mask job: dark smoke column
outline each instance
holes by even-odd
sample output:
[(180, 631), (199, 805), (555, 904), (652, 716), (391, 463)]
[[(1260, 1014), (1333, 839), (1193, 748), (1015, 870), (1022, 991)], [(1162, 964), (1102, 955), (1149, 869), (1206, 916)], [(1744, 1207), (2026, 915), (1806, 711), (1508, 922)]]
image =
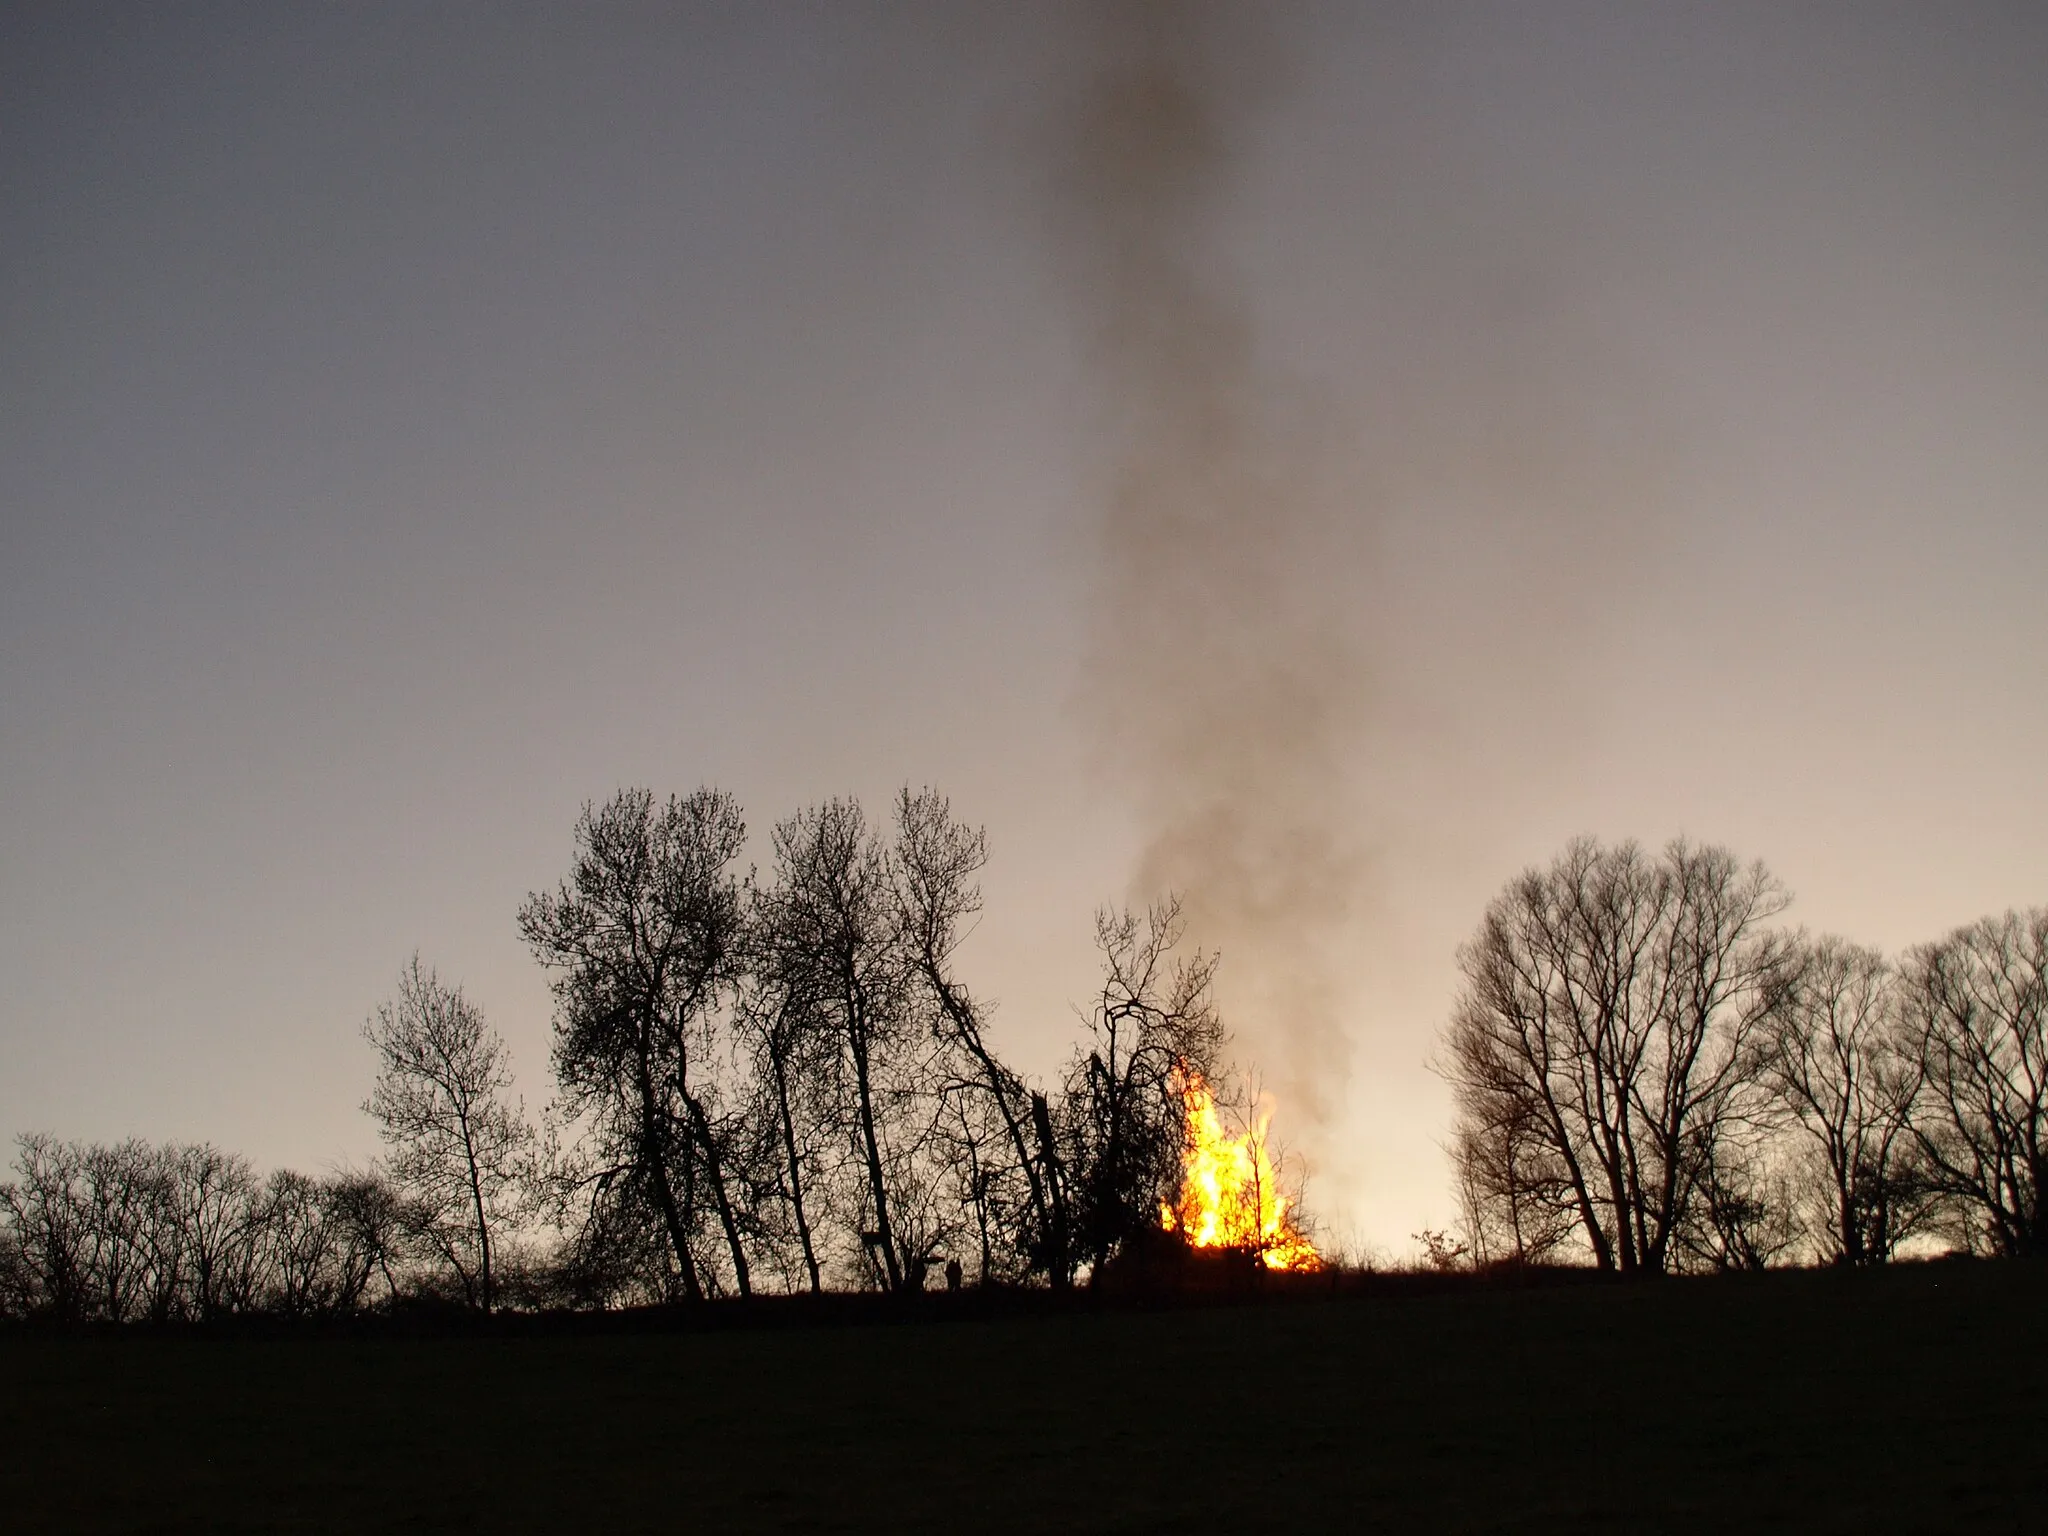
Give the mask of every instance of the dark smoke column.
[(1359, 874), (1345, 786), (1365, 680), (1315, 562), (1320, 506), (1313, 492), (1314, 456), (1258, 374), (1246, 302), (1204, 247), (1233, 168), (1236, 131), (1271, 80), (1245, 21), (1199, 5), (1126, 0), (1090, 7), (1058, 153), (1062, 271), (1084, 327), (1104, 425), (1101, 504), (1095, 527), (1091, 648), (1083, 690), (1085, 710), (1112, 771), (1132, 795), (1146, 835), (1135, 895), (1182, 892), (1197, 941), (1222, 951), (1224, 999), (1235, 1027), (1297, 1130), (1335, 1109), (1349, 1057), (1332, 981)]

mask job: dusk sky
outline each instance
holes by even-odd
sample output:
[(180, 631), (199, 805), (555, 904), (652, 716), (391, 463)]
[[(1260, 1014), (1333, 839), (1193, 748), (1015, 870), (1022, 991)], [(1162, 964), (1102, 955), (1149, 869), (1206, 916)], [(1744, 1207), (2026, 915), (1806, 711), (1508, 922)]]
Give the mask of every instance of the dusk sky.
[(990, 836), (985, 913), (961, 963), (1018, 1066), (1055, 1073), (1094, 983), (1091, 911), (1181, 886), (1216, 945), (1240, 1061), (1263, 1070), (1327, 1231), (1397, 1253), (1456, 1215), (1442, 1155), (1450, 1096), (1426, 1066), (1457, 983), (1456, 952), (1504, 881), (1576, 835), (1720, 841), (1784, 878), (1796, 922), (1896, 950), (2048, 891), (2048, 10), (2029, 4), (1149, 6), (1199, 104), (1199, 151), (1106, 164), (1091, 106), (1126, 45), (1109, 5), (59, 5), (0, 12), (0, 1134), (203, 1139), (311, 1172), (374, 1156), (363, 1023), (413, 951), (476, 998), (509, 1041), (529, 1109), (547, 1101), (550, 995), (513, 922), (522, 898), (566, 874), (578, 807), (626, 785), (732, 790), (756, 835), (806, 802), (933, 783)]

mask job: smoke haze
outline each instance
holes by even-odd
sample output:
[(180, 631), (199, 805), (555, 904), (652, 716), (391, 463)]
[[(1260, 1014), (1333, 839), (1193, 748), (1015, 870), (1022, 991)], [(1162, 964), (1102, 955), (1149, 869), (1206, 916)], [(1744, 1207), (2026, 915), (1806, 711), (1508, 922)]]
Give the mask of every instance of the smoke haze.
[(1239, 134), (1281, 73), (1257, 37), (1229, 36), (1215, 13), (1156, 0), (1099, 5), (1090, 15), (1088, 77), (1073, 101), (1060, 181), (1067, 274), (1089, 339), (1105, 442), (1083, 706), (1102, 752), (1143, 818), (1135, 899), (1180, 893), (1197, 943), (1222, 951), (1225, 995), (1235, 1028), (1295, 1120), (1329, 1114), (1349, 1056), (1331, 972), (1363, 872), (1344, 789), (1368, 681), (1360, 657), (1311, 573), (1319, 545), (1318, 454), (1299, 424), (1302, 402), (1262, 379), (1247, 302), (1211, 245), (1210, 218), (1229, 189)]

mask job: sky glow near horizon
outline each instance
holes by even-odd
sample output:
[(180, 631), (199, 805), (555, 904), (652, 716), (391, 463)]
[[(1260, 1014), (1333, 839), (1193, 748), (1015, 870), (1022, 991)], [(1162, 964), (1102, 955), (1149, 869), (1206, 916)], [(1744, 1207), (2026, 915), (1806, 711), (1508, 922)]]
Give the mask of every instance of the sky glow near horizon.
[[(548, 1098), (549, 994), (513, 926), (520, 899), (565, 874), (577, 807), (625, 785), (733, 790), (757, 835), (804, 802), (932, 782), (991, 837), (986, 912), (961, 965), (1019, 1066), (1054, 1073), (1093, 985), (1090, 910), (1129, 898), (1142, 838), (1130, 797), (1079, 710), (1104, 447), (1099, 383), (1052, 255), (1047, 126), (1087, 65), (1065, 11), (966, 6), (136, 8), (10, 7), (0, 30), (0, 1134), (204, 1139), (307, 1170), (372, 1156), (364, 1020), (415, 948), (505, 1032), (530, 1107)], [(1337, 614), (1360, 663), (1342, 833), (1363, 849), (1340, 974), (1347, 1068), (1324, 1126), (1273, 1125), (1312, 1158), (1309, 1206), (1331, 1233), (1397, 1252), (1454, 1214), (1440, 1152), (1450, 1104), (1425, 1064), (1456, 984), (1455, 951), (1505, 880), (1577, 834), (1714, 840), (1766, 861), (1795, 892), (1792, 920), (1895, 950), (1988, 912), (2048, 902), (2048, 503), (2048, 17), (2005, 6), (1301, 6), (1278, 8), (1271, 68), (1239, 117), (1202, 264), (1241, 299), (1269, 409), (1298, 422), (1310, 506), (1296, 590)], [(1255, 1060), (1273, 1021), (1241, 1019), (1240, 1057)]]

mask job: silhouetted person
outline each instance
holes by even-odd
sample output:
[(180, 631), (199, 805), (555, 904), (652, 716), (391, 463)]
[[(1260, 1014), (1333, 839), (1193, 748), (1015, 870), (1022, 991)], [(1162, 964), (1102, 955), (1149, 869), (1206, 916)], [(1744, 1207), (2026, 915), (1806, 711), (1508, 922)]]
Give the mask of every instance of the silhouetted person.
[(945, 1268), (946, 1287), (949, 1293), (956, 1293), (961, 1290), (963, 1279), (963, 1268), (956, 1256), (948, 1259)]

